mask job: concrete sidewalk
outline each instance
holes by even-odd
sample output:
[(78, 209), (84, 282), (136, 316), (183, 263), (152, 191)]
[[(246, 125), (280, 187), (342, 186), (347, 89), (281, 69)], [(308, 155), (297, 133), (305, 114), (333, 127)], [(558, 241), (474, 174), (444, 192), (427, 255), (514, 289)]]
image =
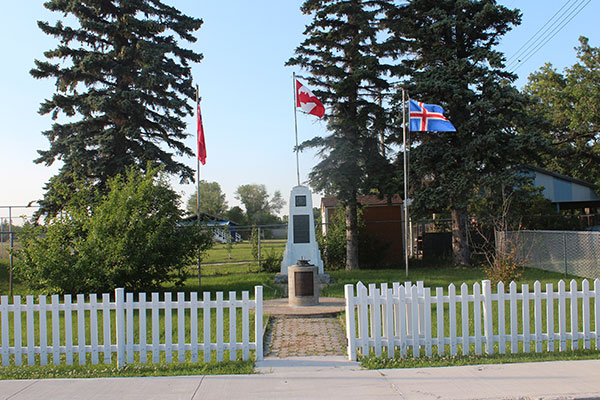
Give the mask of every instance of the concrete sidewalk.
[(13, 400), (36, 399), (200, 399), (328, 399), (509, 399), (600, 399), (600, 360), (575, 361), (410, 369), (361, 370), (357, 363), (347, 361), (344, 357), (301, 357), (285, 359), (269, 358), (257, 364), (258, 375), (201, 376), (148, 378), (59, 379), (51, 380), (0, 381), (0, 398)]

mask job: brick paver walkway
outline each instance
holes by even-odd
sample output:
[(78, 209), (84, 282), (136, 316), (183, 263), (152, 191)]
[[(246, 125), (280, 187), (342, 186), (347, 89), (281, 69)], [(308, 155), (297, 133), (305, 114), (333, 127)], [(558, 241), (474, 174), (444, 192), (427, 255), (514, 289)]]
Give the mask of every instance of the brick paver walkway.
[(306, 316), (275, 316), (272, 320), (267, 345), (267, 355), (282, 358), (306, 356), (346, 355), (346, 339), (341, 322), (338, 317)]

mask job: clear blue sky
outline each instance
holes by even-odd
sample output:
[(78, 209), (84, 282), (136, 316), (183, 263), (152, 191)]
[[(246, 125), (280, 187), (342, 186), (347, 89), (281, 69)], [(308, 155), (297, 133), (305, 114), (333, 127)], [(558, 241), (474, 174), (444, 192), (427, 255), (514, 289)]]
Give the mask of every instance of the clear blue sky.
[[(294, 145), (292, 69), (283, 65), (303, 39), (302, 33), (310, 18), (300, 13), (301, 0), (210, 1), (164, 0), (187, 14), (204, 19), (204, 25), (197, 33), (198, 41), (188, 47), (204, 54), (204, 61), (192, 67), (194, 76), (200, 88), (208, 157), (206, 165), (201, 168), (201, 179), (219, 182), (231, 207), (239, 203), (234, 198), (234, 193), (239, 184), (264, 183), (270, 193), (279, 189), (287, 201), (290, 189), (296, 184)], [(0, 65), (0, 118), (2, 122), (0, 134), (0, 205), (21, 205), (42, 197), (44, 183), (59, 170), (57, 164), (51, 167), (32, 163), (39, 149), (48, 149), (48, 142), (41, 132), (49, 128), (52, 122), (50, 117), (37, 114), (40, 102), (53, 94), (54, 84), (51, 80), (35, 80), (29, 74), (35, 58), (43, 58), (42, 53), (56, 46), (56, 40), (43, 34), (37, 27), (36, 20), (54, 21), (60, 15), (48, 12), (39, 1), (3, 1), (0, 10), (4, 17), (0, 29), (4, 61)], [(549, 61), (560, 70), (577, 62), (575, 48), (580, 34), (589, 37), (592, 46), (600, 46), (600, 31), (597, 26), (597, 17), (600, 13), (600, 2), (593, 1), (540, 51), (516, 71), (519, 75), (518, 87), (524, 85), (529, 74)], [(498, 2), (512, 8), (519, 7), (523, 13), (523, 23), (505, 36), (499, 47), (509, 58), (565, 4), (568, 0), (503, 0)], [(325, 125), (312, 116), (297, 114), (300, 141), (325, 133)], [(300, 154), (301, 179), (305, 180), (310, 169), (317, 161), (313, 153)], [(195, 151), (195, 121), (193, 117), (187, 119), (190, 136), (185, 142)], [(174, 181), (174, 187), (186, 200), (194, 190), (194, 184), (181, 185)], [(182, 160), (195, 170), (195, 158)], [(0, 209), (0, 217), (5, 217), (8, 211)], [(318, 206), (319, 196), (315, 194), (313, 202)], [(25, 214), (24, 209), (12, 214)]]

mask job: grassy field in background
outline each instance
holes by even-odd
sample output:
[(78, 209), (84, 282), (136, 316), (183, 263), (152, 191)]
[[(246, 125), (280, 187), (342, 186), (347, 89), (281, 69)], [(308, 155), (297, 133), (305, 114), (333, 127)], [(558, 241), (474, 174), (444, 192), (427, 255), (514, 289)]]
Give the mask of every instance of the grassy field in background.
[[(252, 246), (249, 240), (237, 243), (231, 243), (231, 253), (225, 244), (217, 243), (203, 255), (202, 262), (204, 264), (226, 263), (241, 262), (253, 262), (254, 260), (252, 256)], [(261, 254), (265, 255), (268, 251), (274, 251), (279, 253), (283, 253), (286, 244), (286, 240), (267, 240), (263, 239), (261, 242)]]

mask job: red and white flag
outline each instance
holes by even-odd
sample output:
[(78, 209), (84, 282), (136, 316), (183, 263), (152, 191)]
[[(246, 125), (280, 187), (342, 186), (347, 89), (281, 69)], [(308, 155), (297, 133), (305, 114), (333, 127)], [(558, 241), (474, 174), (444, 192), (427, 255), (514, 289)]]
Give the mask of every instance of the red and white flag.
[(301, 109), (305, 112), (316, 116), (320, 118), (324, 116), (325, 109), (321, 101), (306, 87), (296, 80), (296, 106)]
[(198, 152), (198, 158), (204, 166), (206, 162), (206, 148), (202, 118), (200, 106), (200, 102), (198, 99), (197, 104), (197, 130)]

